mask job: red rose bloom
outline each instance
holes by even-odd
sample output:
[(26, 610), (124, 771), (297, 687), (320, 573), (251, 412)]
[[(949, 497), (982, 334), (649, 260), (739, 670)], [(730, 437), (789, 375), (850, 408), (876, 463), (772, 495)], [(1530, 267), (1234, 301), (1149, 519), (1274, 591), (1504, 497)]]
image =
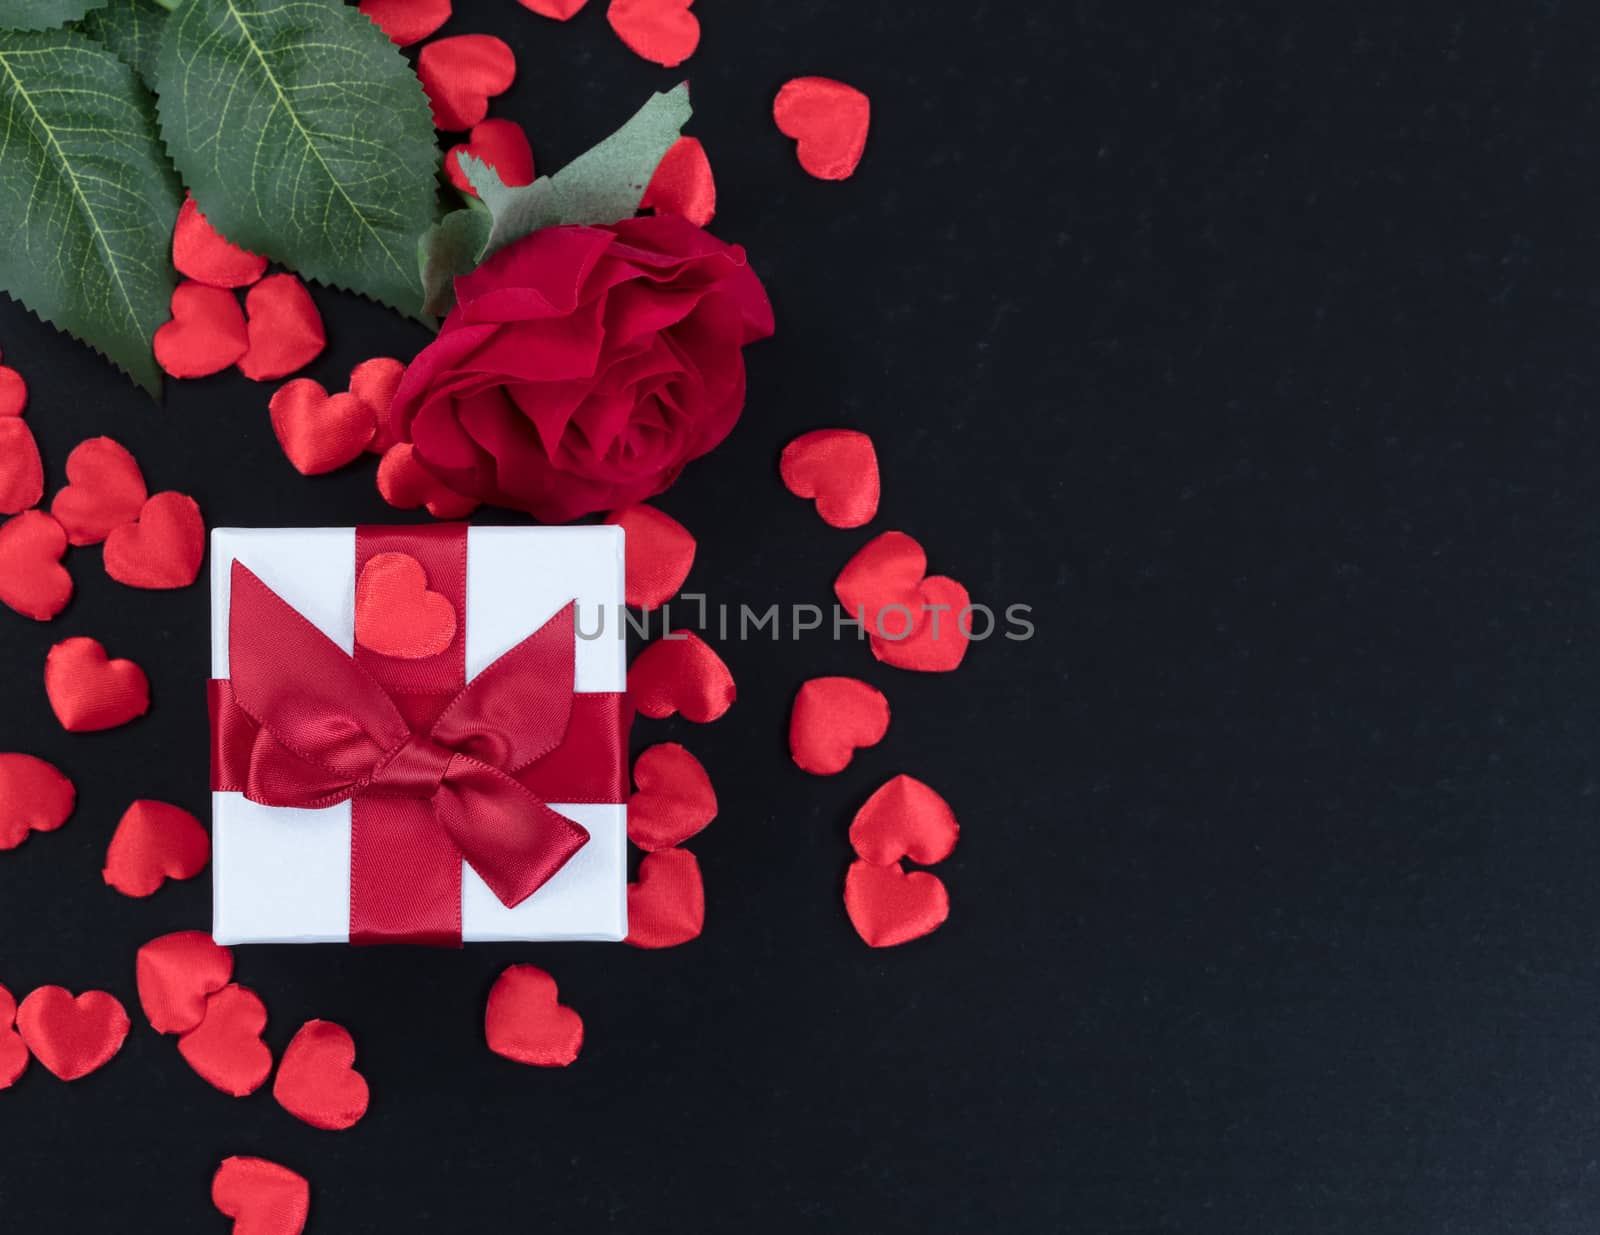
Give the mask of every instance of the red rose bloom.
[(543, 228), (503, 248), (455, 284), (457, 301), (438, 337), (411, 362), (396, 392), (390, 415), (398, 440), (412, 443), (416, 460), (456, 492), (556, 522), (641, 501), (667, 489), (687, 462), (719, 445), (741, 414), (746, 389), (742, 346), (773, 334), (772, 308), (742, 249), (723, 243), (679, 217), (662, 215), (605, 225)]

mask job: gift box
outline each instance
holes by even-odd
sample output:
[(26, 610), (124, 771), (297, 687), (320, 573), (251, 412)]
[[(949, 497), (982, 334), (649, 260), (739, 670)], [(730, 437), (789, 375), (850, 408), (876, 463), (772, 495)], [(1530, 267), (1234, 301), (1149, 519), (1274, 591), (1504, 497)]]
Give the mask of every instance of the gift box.
[(499, 528), (447, 525), (322, 529), (215, 529), (212, 535), (212, 738), (214, 937), (219, 943), (318, 942), (457, 944), (466, 941), (623, 939), (626, 923), (626, 664), (622, 630), (624, 538), (620, 527)]

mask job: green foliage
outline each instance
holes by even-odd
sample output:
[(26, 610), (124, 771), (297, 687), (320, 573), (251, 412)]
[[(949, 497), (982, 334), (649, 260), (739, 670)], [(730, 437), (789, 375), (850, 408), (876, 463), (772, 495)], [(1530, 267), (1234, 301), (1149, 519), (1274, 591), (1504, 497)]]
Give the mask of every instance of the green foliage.
[(80, 24), (80, 29), (91, 38), (97, 39), (136, 71), (148, 89), (155, 90), (157, 56), (167, 10), (153, 0), (110, 0), (104, 6), (88, 13)]
[(83, 18), (85, 14), (106, 4), (108, 0), (0, 0), (0, 29), (9, 30), (34, 31), (56, 29)]

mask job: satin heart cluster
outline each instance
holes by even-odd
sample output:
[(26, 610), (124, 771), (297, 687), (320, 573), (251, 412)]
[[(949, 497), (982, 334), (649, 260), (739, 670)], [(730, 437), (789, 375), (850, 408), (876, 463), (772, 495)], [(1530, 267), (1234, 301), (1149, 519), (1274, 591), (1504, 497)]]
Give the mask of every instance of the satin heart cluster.
[(944, 799), (924, 783), (902, 773), (884, 784), (863, 804), (851, 824), (849, 837), (858, 858), (847, 871), (844, 899), (849, 918), (864, 941), (873, 947), (895, 946), (929, 934), (948, 918), (949, 906), (947, 889), (937, 876), (925, 871), (905, 872), (903, 859), (923, 866), (940, 863), (951, 854), (960, 832), (956, 818)]
[(48, 985), (35, 989), (19, 1005), (6, 988), (0, 985), (0, 1090), (11, 1087), (23, 1074), (31, 1057), (62, 1081), (75, 1081), (96, 1072), (119, 1052), (129, 1030), (129, 1020), (121, 1003), (106, 991), (90, 990), (76, 996), (61, 986)]
[[(174, 267), (186, 278), (172, 291), (169, 320), (155, 331), (153, 349), (157, 362), (170, 377), (199, 379), (236, 366), (245, 376), (257, 381), (277, 380), (305, 367), (321, 353), (327, 342), (321, 316), (303, 281), (291, 273), (266, 274), (268, 261), (231, 243), (211, 226), (191, 196), (183, 203), (174, 230), (171, 255)], [(248, 288), (242, 307), (237, 292)]]

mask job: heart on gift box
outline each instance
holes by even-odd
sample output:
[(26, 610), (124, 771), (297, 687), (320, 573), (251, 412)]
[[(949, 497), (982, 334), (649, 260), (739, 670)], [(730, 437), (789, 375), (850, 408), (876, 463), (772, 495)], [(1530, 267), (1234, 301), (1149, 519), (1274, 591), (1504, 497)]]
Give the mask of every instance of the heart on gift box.
[(80, 733), (109, 729), (128, 722), (144, 714), (149, 705), (148, 683), (144, 672), (130, 659), (109, 659), (103, 646), (91, 637), (73, 637), (53, 646), (47, 656), (44, 677), (47, 697), (60, 723), (70, 732)]
[(565, 1067), (579, 1056), (585, 1031), (580, 1014), (559, 1002), (557, 984), (547, 972), (532, 965), (522, 964), (508, 967), (492, 986), (485, 1011), (485, 1035), (490, 1051), (517, 1062), (540, 1067)]
[(136, 521), (147, 498), (145, 478), (132, 454), (111, 438), (102, 436), (82, 441), (69, 455), (66, 464), (67, 485), (56, 494), (50, 510), (66, 532), (69, 542), (76, 547), (100, 543), (117, 527)]
[(272, 1053), (259, 1037), (267, 1022), (267, 1011), (259, 997), (250, 989), (234, 983), (230, 983), (208, 997), (204, 1014), (199, 1025), (180, 1036), (178, 1044), (179, 1051), (195, 1072), (215, 1088), (233, 1097), (243, 1097), (255, 1091), (264, 1083), (272, 1069)]
[(141, 898), (154, 894), (168, 878), (189, 879), (200, 873), (209, 861), (210, 839), (204, 828), (192, 814), (168, 803), (152, 800), (137, 800), (124, 812), (109, 844), (103, 875), (104, 882), (130, 897)]
[(227, 1159), (221, 1164), (212, 1181), (212, 1203), (223, 1215), (234, 1219), (233, 1235), (301, 1235), (308, 1215), (310, 1195), (308, 1182), (300, 1175), (278, 1164), (259, 1158), (235, 1156)]
[(302, 368), (316, 358), (326, 345), (325, 329), (317, 307), (304, 283), (296, 275), (281, 273), (264, 279), (251, 288), (246, 298), (247, 336), (248, 348), (238, 361), (239, 370), (253, 381), (266, 381), (284, 377)]
[(640, 848), (650, 852), (673, 848), (702, 830), (717, 816), (718, 804), (712, 783), (700, 761), (682, 745), (669, 742), (655, 745), (640, 753), (632, 771), (637, 791), (628, 799), (627, 826), (628, 839)]
[(75, 997), (60, 986), (43, 986), (26, 996), (16, 1014), (17, 1029), (34, 1058), (61, 1080), (72, 1081), (95, 1072), (119, 1052), (131, 1025), (121, 1002), (105, 991), (91, 990)]
[(0, 417), (0, 514), (16, 514), (35, 506), (43, 496), (44, 481), (42, 461), (32, 431), (21, 417)]
[(843, 180), (853, 173), (861, 160), (870, 125), (870, 100), (862, 91), (836, 80), (815, 76), (794, 79), (783, 85), (775, 99), (773, 113), (778, 130), (797, 141), (797, 157), (805, 171), (822, 180)]
[(410, 660), (423, 659), (441, 654), (455, 639), (459, 619), (448, 597), (428, 589), (425, 570), (417, 559), (408, 554), (393, 552), (374, 555), (362, 569), (356, 588), (355, 633), (357, 642), (367, 649), (387, 656)]
[(314, 1127), (326, 1130), (349, 1129), (365, 1115), (370, 1100), (367, 1080), (354, 1069), (355, 1045), (348, 1031), (336, 1023), (313, 1019), (301, 1027), (284, 1052), (273, 1087), (274, 1098), (291, 1114)]
[(0, 1090), (7, 1089), (19, 1079), (25, 1070), (30, 1057), (28, 1049), (20, 1034), (14, 1028), (17, 1006), (12, 995), (4, 986), (0, 986)]
[(695, 538), (681, 523), (654, 507), (642, 503), (609, 513), (603, 522), (623, 528), (625, 535), (625, 600), (627, 604), (648, 610), (660, 607), (679, 592), (692, 566), (697, 548)]
[(22, 844), (33, 831), (46, 832), (56, 830), (64, 824), (74, 809), (76, 793), (73, 783), (52, 764), (28, 754), (8, 752), (0, 754), (0, 850), (8, 850)]
[(208, 997), (227, 986), (233, 973), (232, 951), (214, 942), (209, 934), (199, 931), (182, 931), (155, 938), (141, 947), (136, 954), (136, 983), (141, 1006), (152, 1027), (161, 1034), (183, 1034), (195, 1029), (205, 1017)]
[(637, 947), (655, 949), (676, 946), (700, 936), (704, 923), (704, 896), (702, 876), (695, 856), (686, 849), (673, 848), (646, 855), (640, 864), (638, 881), (630, 884), (626, 893), (629, 929), (625, 942)]
[(344, 466), (362, 455), (376, 432), (376, 420), (371, 405), (354, 393), (329, 394), (320, 383), (307, 377), (287, 382), (274, 393), (269, 403), (269, 415), (274, 432), (290, 464), (303, 475), (320, 475)]
[(55, 518), (40, 511), (30, 509), (0, 524), (0, 601), (17, 612), (39, 621), (49, 620), (58, 614), (70, 600), (73, 588), (71, 577), (59, 562), (67, 548), (67, 535)]
[(113, 529), (104, 541), (103, 560), (108, 576), (128, 586), (150, 590), (168, 590), (186, 587), (195, 581), (205, 554), (205, 525), (199, 508), (193, 499), (181, 493), (169, 491), (156, 494), (143, 503), (138, 520)]
[(267, 267), (267, 260), (229, 242), (209, 224), (192, 197), (186, 197), (177, 219), (172, 240), (172, 264), (182, 274), (205, 285), (230, 289), (248, 286), (261, 278)]
[(849, 831), (850, 842), (860, 858), (877, 865), (888, 866), (906, 858), (923, 865), (939, 863), (951, 854), (959, 835), (959, 825), (945, 799), (924, 783), (903, 773), (892, 778), (871, 795), (856, 814)]
[(249, 345), (245, 317), (233, 292), (190, 280), (178, 285), (170, 298), (171, 319), (156, 329), (153, 340), (154, 354), (163, 371), (176, 378), (197, 378), (217, 373), (232, 366), (243, 356)]
[(640, 714), (659, 720), (678, 713), (694, 723), (707, 723), (721, 717), (736, 699), (736, 688), (732, 675), (720, 657), (693, 632), (679, 631), (653, 641), (642, 650), (628, 670), (628, 692)]
[(855, 430), (823, 429), (801, 435), (785, 447), (780, 458), (780, 472), (784, 485), (796, 496), (814, 499), (818, 515), (828, 524), (841, 529), (864, 526), (876, 516), (880, 498), (880, 476), (872, 438)]
[(948, 895), (942, 880), (929, 872), (918, 871), (907, 874), (898, 863), (882, 866), (858, 859), (847, 871), (844, 896), (848, 915), (857, 932), (868, 945), (875, 948), (895, 946), (929, 934), (947, 919), (949, 910)]
[(611, 0), (607, 12), (608, 22), (624, 43), (642, 58), (668, 68), (681, 64), (696, 50), (700, 37), (700, 23), (690, 10), (693, 0)]
[(431, 41), (419, 52), (417, 73), (432, 105), (435, 127), (447, 131), (466, 130), (483, 121), (487, 114), (489, 98), (501, 94), (510, 87), (515, 78), (516, 65), (513, 50), (502, 40), (492, 35), (464, 34)]
[(808, 680), (799, 688), (791, 711), (789, 743), (794, 762), (804, 770), (817, 775), (834, 775), (848, 766), (855, 750), (875, 745), (884, 738), (890, 721), (889, 703), (883, 693), (863, 681), (847, 677), (826, 677)]

